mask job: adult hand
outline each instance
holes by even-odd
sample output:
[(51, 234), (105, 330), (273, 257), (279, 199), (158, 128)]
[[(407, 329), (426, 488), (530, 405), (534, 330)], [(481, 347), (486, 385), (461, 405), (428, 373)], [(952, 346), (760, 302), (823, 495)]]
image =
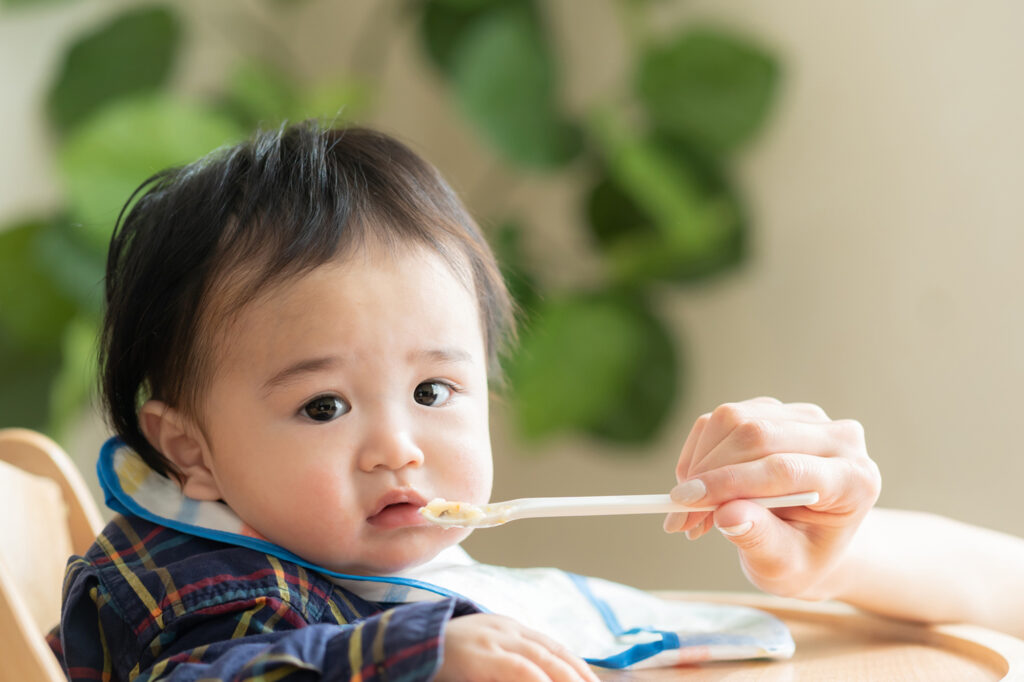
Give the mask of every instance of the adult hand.
[[(715, 512), (670, 513), (664, 522), (666, 532), (685, 531), (690, 539), (697, 539), (714, 525), (739, 549), (741, 565), (749, 580), (761, 589), (778, 595), (817, 599), (832, 597), (828, 576), (838, 564), (856, 530), (878, 497), (881, 484), (878, 468), (867, 454), (862, 426), (854, 420), (831, 420), (819, 406), (803, 403), (784, 404), (774, 398), (761, 398), (724, 405), (698, 418), (683, 447), (675, 472), (679, 484), (671, 492), (675, 501), (696, 506), (719, 506)], [(769, 510), (745, 499), (811, 491), (819, 492), (819, 502), (809, 506)]]
[(598, 682), (598, 678), (583, 660), (555, 641), (507, 617), (490, 614), (474, 614), (451, 619), (445, 629), (442, 666), (435, 679), (439, 682), (474, 682), (486, 680), (493, 682)]

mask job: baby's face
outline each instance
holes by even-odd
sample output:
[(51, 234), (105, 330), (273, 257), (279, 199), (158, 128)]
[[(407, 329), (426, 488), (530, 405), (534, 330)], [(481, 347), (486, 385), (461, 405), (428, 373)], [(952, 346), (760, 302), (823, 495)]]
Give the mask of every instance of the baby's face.
[(415, 510), (435, 497), (483, 503), (489, 500), (492, 478), (485, 349), (476, 300), (440, 257), (422, 249), (396, 255), (355, 256), (346, 262), (332, 262), (277, 287), (246, 307), (216, 349), (217, 368), (203, 412), (209, 463), (221, 498), (258, 534), (319, 565), (342, 572), (371, 574), (388, 573), (423, 562), (469, 533), (428, 526)]

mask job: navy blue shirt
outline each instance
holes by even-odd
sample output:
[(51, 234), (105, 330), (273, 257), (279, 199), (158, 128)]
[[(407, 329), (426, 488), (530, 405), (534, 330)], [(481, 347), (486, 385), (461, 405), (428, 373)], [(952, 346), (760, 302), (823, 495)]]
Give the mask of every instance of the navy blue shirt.
[(440, 666), (444, 627), (450, 618), (479, 611), (471, 602), (455, 598), (401, 605), (368, 602), (313, 571), (264, 553), (189, 535), (134, 517), (118, 516), (104, 530), (84, 557), (71, 557), (65, 578), (61, 621), (48, 639), (70, 680), (181, 680), (218, 679), (271, 680), (349, 680), (407, 682), (432, 679)]

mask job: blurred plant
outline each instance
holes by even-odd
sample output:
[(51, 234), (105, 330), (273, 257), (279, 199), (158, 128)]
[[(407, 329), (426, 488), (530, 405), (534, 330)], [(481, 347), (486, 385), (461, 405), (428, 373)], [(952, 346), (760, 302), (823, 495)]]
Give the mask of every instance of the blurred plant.
[[(411, 0), (405, 4), (417, 22), (424, 47), (462, 113), (511, 170), (550, 174), (586, 168), (592, 180), (579, 203), (605, 272), (601, 286), (556, 292), (547, 290), (522, 254), (523, 226), (517, 217), (493, 216), (503, 226), (491, 235), (525, 319), (521, 348), (507, 360), (510, 401), (522, 434), (538, 438), (569, 429), (620, 442), (639, 442), (654, 436), (676, 398), (684, 352), (657, 312), (654, 293), (666, 283), (682, 285), (702, 280), (736, 265), (744, 256), (748, 219), (727, 171), (729, 160), (761, 127), (775, 94), (779, 70), (771, 57), (742, 38), (710, 28), (688, 28), (660, 39), (636, 34), (647, 4), (639, 0), (620, 0), (633, 32), (636, 69), (618, 93), (579, 117), (562, 107), (555, 47), (535, 0)], [(285, 70), (260, 61), (241, 60), (218, 94), (197, 100), (177, 93), (168, 84), (182, 52), (187, 27), (170, 5), (129, 9), (72, 42), (46, 101), (67, 198), (62, 210), (0, 229), (0, 423), (39, 427), (57, 436), (88, 401), (95, 374), (95, 350), (106, 243), (123, 201), (151, 172), (195, 158), (220, 145), (240, 139), (255, 126), (310, 117), (364, 117), (370, 108), (373, 86), (347, 76), (310, 86)], [(275, 11), (287, 11), (290, 4), (277, 0)], [(28, 4), (31, 0), (0, 0), (12, 4)]]
[(509, 395), (522, 434), (537, 438), (568, 429), (632, 444), (650, 439), (662, 424), (676, 398), (683, 364), (681, 343), (659, 317), (654, 294), (666, 283), (682, 285), (700, 281), (738, 264), (744, 256), (749, 219), (727, 171), (729, 160), (763, 125), (776, 93), (779, 70), (772, 56), (736, 34), (705, 27), (687, 27), (663, 37), (648, 36), (643, 28), (648, 1), (618, 0), (632, 40), (634, 69), (629, 83), (577, 119), (561, 107), (556, 51), (539, 4), (533, 0), (422, 0), (420, 26), (423, 43), (465, 116), (512, 167), (550, 173), (563, 172), (571, 166), (588, 168), (592, 182), (581, 202), (589, 232), (604, 267), (601, 286), (565, 291), (546, 291), (522, 254), (516, 221), (507, 221), (495, 243), (527, 318), (520, 348), (508, 361)]

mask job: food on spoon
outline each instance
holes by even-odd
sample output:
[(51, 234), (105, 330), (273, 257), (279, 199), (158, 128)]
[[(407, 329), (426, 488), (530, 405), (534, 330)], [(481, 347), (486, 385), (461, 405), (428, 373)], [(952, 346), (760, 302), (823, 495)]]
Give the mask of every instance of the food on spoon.
[(497, 503), (480, 506), (471, 503), (445, 500), (444, 498), (436, 498), (419, 509), (419, 513), (428, 520), (437, 525), (449, 527), (490, 527), (503, 524), (509, 521), (513, 508), (509, 503)]
[(419, 510), (420, 514), (429, 520), (447, 525), (469, 525), (484, 518), (485, 512), (480, 506), (466, 502), (448, 501), (443, 498), (435, 498)]

